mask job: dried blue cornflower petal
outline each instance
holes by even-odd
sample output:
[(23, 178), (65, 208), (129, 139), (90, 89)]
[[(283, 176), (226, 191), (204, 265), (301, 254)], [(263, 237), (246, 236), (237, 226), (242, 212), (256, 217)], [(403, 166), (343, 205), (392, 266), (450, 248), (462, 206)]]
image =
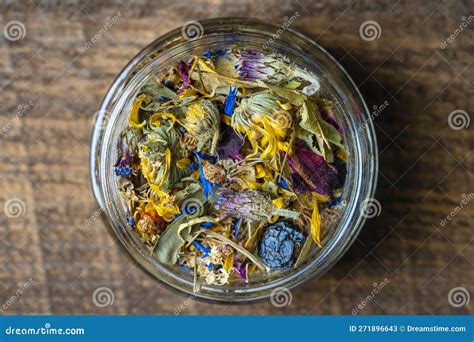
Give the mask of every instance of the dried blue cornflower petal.
[(342, 198), (340, 197), (336, 197), (325, 205), (325, 208), (331, 208), (335, 206), (340, 206), (342, 202)]
[(115, 174), (118, 176), (125, 177), (125, 178), (129, 177), (132, 173), (132, 168), (125, 166), (121, 166), (120, 164), (116, 164), (115, 169)]
[(185, 271), (185, 272), (189, 273), (193, 273), (193, 271), (186, 266), (180, 263), (177, 263), (178, 267), (179, 267)]
[(259, 255), (265, 265), (273, 269), (283, 269), (293, 266), (296, 260), (296, 253), (305, 240), (304, 234), (295, 229), (293, 226), (286, 222), (278, 222), (270, 226), (266, 227), (264, 234), (259, 246)]
[(238, 238), (240, 234), (240, 228), (242, 224), (243, 220), (243, 218), (240, 218), (236, 220), (238, 221), (232, 222), (231, 228), (232, 232), (236, 238)]
[(347, 172), (347, 167), (346, 162), (341, 159), (336, 155), (334, 159), (334, 167), (336, 168), (338, 175), (338, 182), (336, 186), (337, 187), (342, 187), (344, 184), (346, 178)]
[(231, 50), (228, 49), (221, 49), (217, 50), (209, 50), (201, 56), (208, 58), (217, 58), (222, 56), (226, 54)]
[(196, 156), (200, 173), (200, 181), (203, 189), (204, 195), (205, 193), (206, 198), (208, 198), (210, 193), (213, 197), (215, 197), (215, 195), (213, 191), (213, 184), (208, 180), (206, 178), (204, 174), (201, 158), (200, 154), (199, 153), (195, 151), (194, 154)]
[(130, 214), (130, 212), (127, 208), (127, 222), (133, 230), (135, 227), (134, 219)]
[(171, 98), (163, 96), (160, 96), (158, 99), (158, 101), (164, 103), (172, 100)]
[(200, 225), (200, 227), (206, 228), (210, 228), (213, 224), (214, 223), (207, 221), (209, 222), (205, 222)]
[(277, 185), (284, 189), (285, 190), (289, 190), (289, 186), (286, 180), (282, 177), (278, 177), (276, 181), (276, 185)]
[(194, 240), (193, 243), (193, 245), (201, 251), (204, 255), (204, 257), (208, 256), (209, 255), (211, 251), (196, 240)]
[(225, 101), (224, 113), (229, 116), (232, 116), (235, 104), (237, 92), (237, 87), (231, 87), (230, 86), (228, 95)]

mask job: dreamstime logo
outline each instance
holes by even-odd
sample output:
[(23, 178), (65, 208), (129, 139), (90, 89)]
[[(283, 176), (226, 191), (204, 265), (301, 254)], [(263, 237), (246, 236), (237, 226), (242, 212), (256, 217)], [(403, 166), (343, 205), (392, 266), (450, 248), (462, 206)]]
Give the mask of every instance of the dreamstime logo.
[(471, 23), (473, 20), (474, 22), (474, 16), (470, 15), (467, 19), (464, 15), (463, 18), (462, 16), (460, 25), (452, 33), (448, 38), (440, 43), (440, 48), (444, 50), (447, 46), (455, 40)]
[(106, 128), (111, 115), (110, 111), (104, 110), (100, 110), (96, 112), (95, 112), (92, 118), (92, 122), (94, 126), (95, 127), (101, 131), (105, 129)]
[(469, 127), (470, 123), (470, 118), (469, 114), (465, 111), (460, 109), (457, 109), (449, 113), (448, 118), (448, 124), (451, 129), (456, 130), (460, 130)]
[(474, 193), (470, 192), (472, 193), (467, 194), (463, 194), (461, 195), (462, 199), (456, 207), (444, 218), (440, 221), (440, 225), (443, 227), (457, 215), (464, 207), (465, 206), (474, 198)]
[(26, 211), (26, 206), (24, 201), (18, 198), (11, 198), (13, 199), (8, 199), (4, 204), (4, 205), (3, 209), (6, 216), (13, 219), (18, 218), (25, 215)]
[(0, 131), (0, 136), (6, 134), (16, 123), (19, 120), (34, 106), (34, 102), (31, 100), (25, 105), (19, 105), (15, 114), (15, 117), (10, 120), (4, 125)]
[(2, 311), (5, 311), (18, 300), (23, 293), (34, 284), (35, 281), (31, 278), (29, 278), (28, 281), (24, 282), (24, 283), (19, 285), (16, 290), (14, 294), (9, 298), (6, 301), (2, 306)]
[(83, 44), (78, 50), (82, 53), (86, 51), (96, 44), (112, 27), (112, 26), (116, 24), (123, 15), (122, 11), (118, 11), (113, 17), (108, 16), (105, 21), (103, 27), (88, 41)]
[(371, 20), (363, 22), (359, 28), (359, 34), (362, 39), (366, 41), (372, 41), (380, 38), (382, 31), (381, 26), (375, 21)]
[(353, 308), (352, 313), (352, 315), (356, 315), (360, 313), (375, 297), (384, 287), (390, 283), (390, 280), (386, 278), (379, 283), (375, 282), (372, 285), (373, 287), (371, 291), (357, 306)]
[(199, 199), (193, 198), (189, 198), (185, 200), (184, 200), (181, 206), (181, 209), (183, 213), (188, 214), (192, 214), (196, 216), (201, 216), (203, 213), (203, 203)]
[(203, 26), (197, 21), (187, 21), (182, 27), (181, 32), (183, 37), (187, 40), (194, 40), (202, 37), (202, 36), (204, 32)]
[(359, 126), (359, 130), (360, 132), (366, 129), (370, 122), (373, 122), (377, 116), (378, 117), (389, 105), (389, 103), (386, 99), (381, 105), (375, 105), (372, 107), (373, 109), (369, 116), (364, 122), (364, 123)]
[(196, 297), (197, 296), (192, 295), (187, 298), (186, 299), (183, 303), (174, 310), (174, 315), (180, 315), (186, 308), (188, 306), (195, 301)]
[(94, 291), (92, 296), (92, 300), (95, 306), (101, 308), (113, 305), (115, 299), (114, 294), (114, 293), (110, 288), (106, 287), (99, 287)]
[(14, 20), (7, 23), (4, 28), (4, 35), (6, 39), (12, 41), (16, 41), (20, 40), (24, 38), (26, 34), (26, 29), (23, 23), (19, 21)]
[(300, 13), (297, 11), (290, 17), (284, 17), (284, 21), (280, 28), (272, 35), (273, 36), (266, 41), (265, 41), (262, 47), (265, 49), (269, 46), (271, 46), (275, 41), (279, 39), (284, 32), (288, 30), (291, 25), (300, 17)]
[(270, 301), (272, 305), (278, 308), (281, 308), (290, 305), (292, 301), (292, 294), (291, 292), (288, 288), (284, 287), (278, 287), (272, 291), (270, 297)]
[(368, 219), (375, 218), (373, 217), (379, 216), (382, 210), (382, 207), (380, 202), (374, 198), (367, 198), (362, 202), (360, 210), (362, 216)]
[(468, 304), (470, 300), (470, 294), (466, 288), (462, 287), (454, 287), (449, 291), (448, 296), (448, 301), (451, 306), (457, 308), (468, 305)]
[(87, 227), (97, 220), (102, 214), (103, 213), (105, 212), (105, 208), (101, 207), (98, 210), (93, 213), (90, 217), (85, 220), (84, 226)]

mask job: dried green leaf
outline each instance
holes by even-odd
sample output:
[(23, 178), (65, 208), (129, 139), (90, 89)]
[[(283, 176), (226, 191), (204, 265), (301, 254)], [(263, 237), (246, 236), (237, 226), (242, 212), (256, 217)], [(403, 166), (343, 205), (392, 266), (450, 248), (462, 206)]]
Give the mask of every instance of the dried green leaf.
[[(198, 182), (192, 177), (186, 177), (181, 180), (182, 182), (188, 179), (194, 181), (189, 184), (185, 185), (184, 184), (184, 188), (175, 192), (174, 195), (175, 196), (177, 201), (181, 202), (188, 198), (192, 195), (201, 190), (202, 190), (202, 188)], [(176, 184), (175, 187), (179, 188), (181, 184)]]
[(296, 262), (295, 263), (294, 267), (297, 267), (301, 265), (305, 259), (306, 257), (312, 249), (313, 245), (313, 241), (311, 238), (307, 238), (301, 250)]
[(285, 85), (284, 88), (293, 89), (294, 89), (298, 88), (301, 84), (302, 83), (298, 81), (293, 79), (294, 80), (292, 80)]
[(296, 132), (296, 136), (298, 139), (303, 140), (312, 151), (317, 154), (322, 156), (321, 152), (318, 148), (319, 145), (316, 140), (317, 139), (316, 135), (306, 130), (301, 127), (297, 127)]
[[(185, 244), (193, 241), (196, 237), (195, 233), (199, 230), (199, 224), (205, 222), (214, 220), (209, 217), (199, 217), (207, 208), (209, 204), (205, 203), (198, 209), (192, 213), (183, 215), (179, 217), (171, 223), (160, 237), (154, 249), (153, 254), (156, 258), (159, 261), (166, 264), (176, 264), (178, 257), (178, 253)], [(200, 203), (197, 200), (196, 203)]]
[(301, 106), (307, 98), (307, 96), (299, 92), (292, 89), (289, 89), (281, 87), (269, 85), (266, 86), (277, 95), (287, 100), (294, 105), (299, 106)]
[[(340, 147), (342, 138), (338, 131), (331, 125), (324, 120), (321, 116), (318, 109), (317, 104), (313, 101), (308, 100), (304, 102), (300, 109), (301, 120), (300, 125), (303, 129), (315, 135), (318, 146), (320, 152), (328, 162), (333, 162), (333, 155), (331, 147), (331, 143)], [(299, 132), (299, 135), (303, 137), (308, 143), (308, 136), (305, 137), (304, 133)], [(310, 147), (313, 148), (312, 144)]]
[(151, 80), (146, 84), (142, 87), (141, 92), (149, 98), (153, 100), (155, 99), (159, 99), (161, 96), (166, 98), (175, 99), (177, 98), (177, 94), (172, 90), (162, 85), (156, 81), (155, 80)]

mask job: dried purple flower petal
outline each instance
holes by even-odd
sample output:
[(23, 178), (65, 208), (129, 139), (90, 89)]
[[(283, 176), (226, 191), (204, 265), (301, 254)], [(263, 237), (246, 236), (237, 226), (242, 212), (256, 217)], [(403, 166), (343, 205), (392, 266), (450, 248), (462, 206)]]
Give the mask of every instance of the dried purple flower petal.
[(320, 113), (323, 119), (334, 127), (342, 134), (344, 133), (342, 126), (340, 126), (337, 122), (335, 118), (335, 115), (332, 110), (331, 107), (325, 106), (321, 106), (320, 109)]
[(304, 179), (295, 172), (292, 172), (289, 177), (292, 187), (295, 194), (302, 194), (306, 193), (311, 192), (313, 191), (311, 187), (304, 181)]
[(242, 263), (240, 259), (236, 254), (234, 262), (234, 272), (240, 276), (240, 278), (246, 280), (247, 278), (247, 269), (244, 263)]
[(290, 177), (292, 181), (295, 192), (300, 193), (311, 191), (327, 197), (331, 197), (333, 191), (338, 182), (338, 174), (336, 169), (325, 161), (324, 158), (318, 155), (307, 148), (303, 142), (299, 142), (297, 145), (304, 146), (296, 149), (293, 155), (288, 157), (288, 164), (294, 173)]
[(180, 76), (183, 81), (183, 85), (179, 88), (178, 93), (178, 94), (182, 92), (189, 87), (189, 86), (191, 82), (188, 72), (189, 74), (190, 65), (183, 61), (182, 61), (178, 63), (178, 65), (177, 69)]
[(228, 128), (223, 131), (220, 142), (217, 147), (217, 154), (220, 159), (231, 159), (241, 161), (244, 159), (241, 155), (240, 152), (244, 144), (244, 140), (231, 128)]

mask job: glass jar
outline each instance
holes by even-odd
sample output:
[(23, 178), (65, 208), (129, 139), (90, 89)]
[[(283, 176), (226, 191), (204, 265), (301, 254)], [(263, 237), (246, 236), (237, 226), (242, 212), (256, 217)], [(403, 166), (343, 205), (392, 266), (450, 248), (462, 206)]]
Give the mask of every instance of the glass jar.
[(125, 248), (139, 264), (161, 281), (186, 293), (193, 294), (193, 277), (177, 266), (164, 265), (155, 260), (136, 234), (127, 223), (126, 204), (118, 190), (118, 179), (113, 172), (117, 153), (117, 143), (120, 132), (127, 126), (129, 113), (135, 96), (150, 76), (163, 70), (189, 55), (203, 54), (207, 51), (235, 47), (278, 52), (302, 67), (310, 70), (320, 78), (321, 86), (320, 93), (335, 104), (334, 109), (338, 122), (344, 130), (343, 134), (348, 152), (347, 173), (342, 199), (346, 204), (342, 211), (340, 222), (323, 236), (323, 248), (313, 250), (297, 267), (265, 275), (253, 275), (249, 283), (236, 279), (229, 285), (219, 287), (203, 285), (200, 292), (194, 294), (199, 297), (213, 300), (239, 302), (269, 297), (276, 288), (284, 287), (289, 289), (311, 278), (320, 276), (330, 269), (344, 254), (356, 238), (365, 220), (363, 213), (365, 203), (372, 198), (375, 188), (378, 168), (376, 140), (368, 109), (359, 91), (344, 69), (327, 51), (310, 39), (285, 27), (263, 21), (238, 18), (219, 18), (204, 21), (187, 23), (187, 27), (176, 29), (157, 39), (135, 56), (118, 76), (108, 91), (97, 114), (91, 142), (90, 168), (94, 194), (112, 229)]

